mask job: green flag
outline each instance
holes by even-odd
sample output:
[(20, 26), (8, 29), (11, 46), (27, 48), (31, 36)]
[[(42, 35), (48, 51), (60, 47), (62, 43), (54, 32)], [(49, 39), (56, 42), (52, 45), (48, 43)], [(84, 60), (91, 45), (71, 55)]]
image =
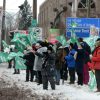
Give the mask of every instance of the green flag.
[(57, 36), (56, 39), (64, 46), (68, 45), (67, 44), (67, 43), (66, 39), (64, 35), (59, 35), (61, 36)]
[(30, 44), (28, 37), (28, 35), (19, 33), (17, 33), (13, 36), (15, 37), (10, 41), (12, 42), (16, 42), (18, 40), (22, 41), (26, 46), (29, 46)]
[(4, 48), (9, 48), (9, 44), (8, 46), (7, 43), (3, 40), (2, 39), (3, 48), (6, 49)]
[(76, 35), (74, 29), (72, 29), (71, 32), (71, 37), (70, 42), (74, 43), (78, 43), (76, 44), (79, 45), (81, 44), (79, 43)]
[(18, 53), (17, 51), (17, 56), (23, 57), (25, 55), (23, 53), (19, 51)]
[(90, 75), (89, 83), (88, 84), (91, 90), (93, 90), (96, 86), (96, 79), (94, 73), (91, 71), (89, 71), (89, 77)]
[(28, 35), (24, 37), (21, 37), (20, 39), (26, 46), (30, 46), (31, 45), (29, 40)]
[(16, 57), (23, 57), (24, 54), (23, 53), (19, 51), (20, 52), (14, 53), (16, 52), (12, 52), (8, 55), (7, 59), (10, 60)]
[(19, 39), (17, 39), (13, 41), (15, 45), (15, 48), (20, 51), (23, 52), (27, 45), (25, 45), (25, 43)]
[(0, 63), (7, 62), (8, 53), (0, 52)]
[(10, 60), (16, 57), (18, 55), (16, 54), (18, 53), (12, 52), (8, 55), (7, 60)]
[(93, 51), (95, 47), (95, 44), (96, 40), (100, 37), (98, 36), (90, 36), (89, 38), (85, 38), (84, 41), (88, 43), (89, 47), (90, 46), (92, 51)]
[(14, 35), (14, 39), (15, 38), (25, 37), (27, 35), (25, 34), (19, 33), (15, 33)]
[(32, 44), (37, 42), (37, 34), (32, 32), (30, 32), (29, 36), (28, 34), (28, 39), (29, 39), (31, 46)]
[(26, 69), (26, 65), (24, 64), (25, 62), (25, 60), (19, 57), (15, 57), (15, 68), (18, 69)]

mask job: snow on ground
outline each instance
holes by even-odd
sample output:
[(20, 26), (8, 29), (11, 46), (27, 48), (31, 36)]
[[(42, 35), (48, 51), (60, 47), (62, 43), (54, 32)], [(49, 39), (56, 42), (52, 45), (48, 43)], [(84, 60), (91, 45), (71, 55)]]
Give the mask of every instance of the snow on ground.
[(100, 100), (100, 93), (97, 93), (90, 90), (88, 86), (84, 85), (85, 86), (77, 86), (77, 84), (73, 85), (69, 85), (68, 82), (65, 82), (63, 86), (62, 81), (61, 84), (62, 85), (56, 86), (56, 90), (51, 90), (50, 86), (49, 84), (49, 88), (48, 90), (44, 90), (42, 89), (42, 85), (37, 85), (37, 83), (33, 82), (25, 82), (25, 70), (21, 70), (21, 74), (13, 74), (14, 70), (12, 69), (8, 69), (3, 67), (2, 68), (0, 64), (0, 78), (2, 78), (8, 83), (14, 85), (12, 84), (16, 84), (16, 85), (21, 88), (28, 89), (32, 92), (32, 94), (40, 95), (41, 97), (44, 96), (48, 96), (48, 100), (52, 100), (50, 99), (49, 98), (49, 97), (53, 99), (54, 100), (91, 100), (89, 99), (94, 100)]

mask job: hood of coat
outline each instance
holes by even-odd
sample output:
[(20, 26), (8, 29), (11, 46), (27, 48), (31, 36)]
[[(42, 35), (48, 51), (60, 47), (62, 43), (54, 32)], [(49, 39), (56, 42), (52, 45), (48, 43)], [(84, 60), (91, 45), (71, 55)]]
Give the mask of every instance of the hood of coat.
[(95, 43), (96, 47), (99, 47), (100, 45), (100, 41), (96, 41), (96, 45)]

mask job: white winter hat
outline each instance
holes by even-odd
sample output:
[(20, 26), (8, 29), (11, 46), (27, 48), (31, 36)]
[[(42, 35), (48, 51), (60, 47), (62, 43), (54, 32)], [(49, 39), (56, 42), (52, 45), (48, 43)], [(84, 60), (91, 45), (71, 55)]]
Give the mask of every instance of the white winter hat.
[(35, 46), (40, 46), (40, 44), (38, 43), (36, 43)]

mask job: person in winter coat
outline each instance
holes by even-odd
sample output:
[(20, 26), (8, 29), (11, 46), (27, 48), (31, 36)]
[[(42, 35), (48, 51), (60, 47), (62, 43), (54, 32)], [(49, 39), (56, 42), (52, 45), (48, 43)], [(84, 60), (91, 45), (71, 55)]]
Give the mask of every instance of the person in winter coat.
[(78, 83), (77, 81), (78, 85), (83, 85), (83, 75), (84, 61), (85, 55), (84, 50), (82, 46), (83, 45), (78, 45), (77, 53), (75, 55), (76, 62), (76, 66), (74, 67), (76, 67), (76, 71), (78, 76)]
[(55, 78), (54, 80), (55, 76), (54, 78), (55, 74), (55, 53), (53, 52), (53, 48), (52, 47), (48, 47), (47, 52), (45, 55), (44, 60), (44, 62), (42, 66), (42, 79), (43, 85), (43, 89), (46, 90), (48, 89), (48, 80), (50, 82), (51, 86), (52, 89), (55, 90)]
[(75, 46), (71, 43), (70, 44), (69, 49), (69, 53), (66, 57), (65, 55), (65, 59), (68, 65), (68, 67), (70, 78), (70, 84), (74, 84), (75, 80), (75, 57), (74, 59), (76, 51), (72, 48)]
[(89, 56), (91, 57), (91, 63), (88, 63), (91, 70), (92, 69), (93, 70), (94, 68), (95, 72), (96, 79), (97, 85), (97, 92), (100, 92), (100, 38), (98, 38), (96, 42), (96, 46), (94, 52), (93, 51), (93, 56)]
[(35, 57), (34, 52), (32, 49), (33, 48), (28, 48), (29, 52), (24, 55), (23, 58), (24, 59), (26, 60), (25, 65), (27, 66), (26, 71), (26, 82), (30, 81), (33, 82), (33, 78), (34, 74), (33, 70), (34, 62)]
[(56, 76), (55, 74), (56, 81), (56, 85), (59, 85), (60, 84), (61, 74), (60, 72), (62, 68), (62, 64), (61, 60), (63, 51), (61, 50), (63, 49), (58, 48), (56, 51), (56, 59), (55, 64)]
[(38, 84), (37, 85), (43, 84), (42, 83), (42, 79), (41, 70), (43, 62), (43, 52), (47, 52), (47, 47), (42, 47), (44, 46), (43, 43), (39, 44), (38, 42), (36, 45), (37, 51), (35, 53), (35, 59), (34, 66), (34, 70), (37, 71), (37, 78), (38, 82), (37, 80)]
[(67, 75), (68, 72), (67, 67), (66, 65), (68, 65), (64, 63), (66, 63), (64, 59), (64, 58), (68, 53), (69, 50), (68, 47), (65, 47), (61, 46), (57, 48), (56, 51), (56, 63), (55, 61), (56, 68), (55, 66), (56, 73), (55, 78), (56, 76), (56, 85), (59, 85), (60, 83), (60, 79), (63, 79), (63, 83), (65, 79), (66, 81), (68, 76)]
[(83, 73), (83, 82), (84, 84), (88, 84), (89, 80), (89, 71), (88, 62), (90, 61), (90, 57), (89, 56), (91, 53), (91, 49), (89, 45), (85, 42), (84, 42), (82, 38), (79, 38), (79, 41), (82, 46), (84, 50), (85, 56), (84, 62)]

